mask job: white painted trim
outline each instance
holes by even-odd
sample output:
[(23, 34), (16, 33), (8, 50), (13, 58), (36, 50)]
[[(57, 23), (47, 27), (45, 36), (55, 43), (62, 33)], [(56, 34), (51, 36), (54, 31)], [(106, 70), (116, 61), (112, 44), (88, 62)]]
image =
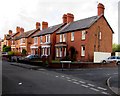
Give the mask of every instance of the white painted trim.
[(41, 48), (49, 48), (51, 46), (49, 45), (42, 45)]

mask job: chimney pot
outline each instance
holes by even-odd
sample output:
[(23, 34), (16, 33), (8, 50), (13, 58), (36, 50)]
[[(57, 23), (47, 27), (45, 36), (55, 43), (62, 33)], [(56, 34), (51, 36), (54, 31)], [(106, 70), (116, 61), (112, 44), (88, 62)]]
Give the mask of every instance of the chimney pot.
[(18, 25), (16, 28), (16, 32), (20, 32), (21, 30), (19, 29), (21, 29)]
[(36, 22), (36, 29), (39, 29), (40, 27), (40, 23), (38, 22)]
[(20, 32), (23, 33), (24, 33), (24, 28), (20, 28)]
[(67, 23), (73, 22), (74, 20), (74, 15), (70, 13), (67, 13)]
[(12, 35), (12, 30), (9, 30), (9, 35)]
[(105, 8), (103, 4), (101, 3), (99, 3), (97, 9), (98, 7), (98, 15), (99, 17), (102, 13), (104, 16), (104, 10)]
[(63, 23), (67, 23), (67, 15), (65, 13), (62, 18), (63, 19)]
[(42, 29), (48, 28), (48, 22), (44, 22), (43, 20), (42, 25)]

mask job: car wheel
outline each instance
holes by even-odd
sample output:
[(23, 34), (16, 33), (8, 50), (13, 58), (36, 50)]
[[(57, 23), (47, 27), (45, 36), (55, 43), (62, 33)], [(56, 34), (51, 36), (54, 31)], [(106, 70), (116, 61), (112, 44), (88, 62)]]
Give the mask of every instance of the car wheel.
[(106, 63), (105, 59), (104, 61), (103, 59), (102, 63)]
[(117, 66), (118, 64), (119, 66), (120, 62), (116, 62)]

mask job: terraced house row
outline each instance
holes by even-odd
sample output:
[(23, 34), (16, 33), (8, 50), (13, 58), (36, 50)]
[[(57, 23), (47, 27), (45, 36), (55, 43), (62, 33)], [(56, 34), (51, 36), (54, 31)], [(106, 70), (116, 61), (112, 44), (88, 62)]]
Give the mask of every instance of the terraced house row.
[[(114, 32), (113, 31), (106, 19), (104, 15), (104, 10), (105, 8), (103, 4), (99, 3), (97, 7), (97, 15), (95, 16), (90, 17), (83, 19), (79, 19), (81, 20), (74, 21), (74, 15), (70, 13), (64, 14), (62, 18), (63, 19), (63, 23), (48, 27), (48, 22), (44, 22), (44, 20), (41, 25), (39, 22), (36, 23), (36, 29), (25, 32), (24, 33), (24, 29), (19, 27), (16, 28), (16, 33), (12, 33), (11, 29), (10, 31), (9, 29), (9, 34), (5, 36), (4, 42), (9, 46), (11, 46), (12, 51), (16, 51), (20, 52), (23, 50), (21, 49), (26, 49), (28, 54), (38, 54), (41, 56), (49, 56), (52, 60), (55, 59), (59, 59), (64, 58), (67, 56), (68, 56), (72, 59), (74, 59), (78, 61), (92, 61), (94, 56), (94, 52), (112, 52), (112, 36)], [(41, 26), (43, 27), (41, 29), (40, 25)]]

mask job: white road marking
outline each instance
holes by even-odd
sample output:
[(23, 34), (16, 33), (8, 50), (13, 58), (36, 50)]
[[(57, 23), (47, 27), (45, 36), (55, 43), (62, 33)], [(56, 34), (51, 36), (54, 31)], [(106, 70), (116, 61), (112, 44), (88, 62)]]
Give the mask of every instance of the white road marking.
[(104, 94), (109, 94), (106, 92), (101, 92)]
[(72, 83), (79, 84), (78, 82), (74, 82)]
[(77, 81), (79, 80), (73, 79), (71, 80)]
[(19, 82), (18, 85), (22, 85), (22, 82)]
[(99, 91), (99, 90), (94, 88), (90, 88), (90, 89), (95, 91)]
[(96, 87), (99, 89), (104, 90), (108, 90), (106, 88), (100, 87)]
[(92, 87), (94, 87), (96, 85), (90, 84), (86, 84)]
[(65, 78), (70, 79), (70, 77), (67, 77)]
[(69, 81), (73, 81), (71, 80), (66, 80)]
[(66, 76), (62, 76), (60, 77), (64, 77)]
[(58, 77), (57, 75), (56, 77)]
[(78, 82), (85, 84), (85, 82), (81, 81)]
[(86, 87), (86, 88), (89, 87), (89, 86), (81, 84), (81, 86)]

